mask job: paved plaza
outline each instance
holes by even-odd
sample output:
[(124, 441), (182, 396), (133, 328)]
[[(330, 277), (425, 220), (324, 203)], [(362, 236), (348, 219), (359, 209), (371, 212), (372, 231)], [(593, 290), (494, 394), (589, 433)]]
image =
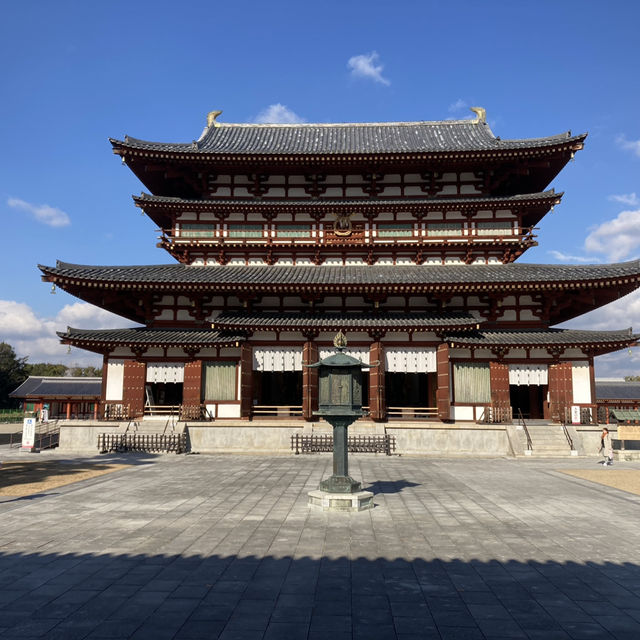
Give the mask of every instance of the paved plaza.
[[(29, 497), (0, 499), (0, 638), (91, 638), (263, 640), (412, 640), (425, 639), (460, 640), (521, 638), (540, 639), (640, 639), (640, 496), (562, 473), (566, 470), (597, 469), (596, 459), (528, 460), (502, 459), (443, 459), (354, 455), (350, 459), (352, 476), (375, 493), (375, 509), (353, 514), (308, 510), (306, 493), (331, 471), (331, 455), (266, 457), (240, 456), (102, 456), (98, 461), (129, 462), (132, 467)], [(640, 470), (640, 463), (619, 463), (611, 469)]]

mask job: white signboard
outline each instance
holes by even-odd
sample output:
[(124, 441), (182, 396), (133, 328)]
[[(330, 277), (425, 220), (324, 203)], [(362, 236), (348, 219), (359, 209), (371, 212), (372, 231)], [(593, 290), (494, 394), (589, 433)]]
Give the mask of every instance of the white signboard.
[(35, 441), (36, 417), (31, 417), (29, 418), (24, 418), (23, 423), (23, 431), (22, 438), (21, 449), (26, 450), (30, 450), (34, 449), (35, 445)]
[(44, 406), (46, 407), (42, 409), (41, 416), (41, 421), (44, 423), (48, 423), (49, 411), (48, 407)]
[(571, 409), (572, 423), (575, 424), (580, 424), (581, 422), (581, 414), (580, 407), (575, 405), (572, 405)]

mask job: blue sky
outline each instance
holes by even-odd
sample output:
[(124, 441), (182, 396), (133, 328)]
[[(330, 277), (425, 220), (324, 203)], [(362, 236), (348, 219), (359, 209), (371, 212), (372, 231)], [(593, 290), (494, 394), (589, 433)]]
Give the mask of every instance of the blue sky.
[[(53, 332), (70, 326), (121, 326), (126, 324), (59, 291), (54, 296), (40, 279), (36, 263), (138, 264), (171, 262), (170, 256), (155, 246), (155, 225), (134, 207), (130, 198), (143, 187), (111, 151), (108, 137), (132, 136), (152, 140), (184, 142), (199, 138), (209, 110), (223, 109), (222, 122), (252, 122), (269, 116), (313, 122), (432, 120), (467, 117), (469, 106), (483, 106), (495, 134), (505, 138), (539, 137), (567, 131), (590, 133), (585, 147), (551, 184), (565, 194), (562, 204), (542, 221), (538, 234), (540, 246), (530, 250), (522, 260), (543, 263), (611, 262), (637, 258), (640, 236), (640, 120), (638, 116), (640, 61), (637, 44), (640, 3), (618, 0), (605, 3), (586, 0), (411, 2), (350, 1), (314, 3), (288, 2), (118, 1), (103, 2), (10, 0), (3, 4), (0, 25), (0, 51), (3, 61), (1, 101), (0, 208), (5, 234), (0, 260), (0, 336), (32, 361), (96, 362), (94, 356), (59, 346)], [(574, 322), (573, 326), (640, 329), (640, 296), (634, 295)], [(598, 360), (598, 375), (640, 374), (640, 354), (633, 350)]]

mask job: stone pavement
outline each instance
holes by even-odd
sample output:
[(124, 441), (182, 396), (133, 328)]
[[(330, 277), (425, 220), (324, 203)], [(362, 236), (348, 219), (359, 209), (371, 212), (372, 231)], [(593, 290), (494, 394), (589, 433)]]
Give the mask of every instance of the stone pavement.
[[(102, 460), (135, 462), (130, 468), (30, 498), (4, 499), (0, 502), (0, 638), (91, 638), (263, 640), (425, 640), (522, 639), (640, 639), (640, 497), (560, 473), (558, 469), (598, 468), (594, 459), (549, 460), (396, 458), (355, 455), (350, 458), (352, 476), (375, 492), (375, 509), (357, 514), (309, 511), (306, 493), (330, 472), (331, 456), (103, 456)], [(613, 468), (640, 469), (640, 463), (623, 463)]]

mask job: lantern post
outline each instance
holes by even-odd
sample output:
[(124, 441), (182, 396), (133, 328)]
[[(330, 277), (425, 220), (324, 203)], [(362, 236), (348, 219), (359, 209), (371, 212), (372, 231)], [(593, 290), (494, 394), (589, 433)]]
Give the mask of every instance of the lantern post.
[(307, 366), (319, 368), (319, 410), (313, 413), (332, 425), (333, 431), (333, 472), (331, 476), (321, 481), (318, 490), (309, 492), (309, 506), (321, 506), (325, 510), (359, 511), (373, 507), (373, 493), (361, 490), (361, 484), (349, 476), (348, 463), (348, 427), (360, 417), (364, 415), (362, 408), (362, 366), (377, 366), (377, 364), (365, 365), (359, 360), (344, 353), (347, 343), (346, 336), (340, 331), (335, 337), (334, 342), (337, 352), (318, 362)]

